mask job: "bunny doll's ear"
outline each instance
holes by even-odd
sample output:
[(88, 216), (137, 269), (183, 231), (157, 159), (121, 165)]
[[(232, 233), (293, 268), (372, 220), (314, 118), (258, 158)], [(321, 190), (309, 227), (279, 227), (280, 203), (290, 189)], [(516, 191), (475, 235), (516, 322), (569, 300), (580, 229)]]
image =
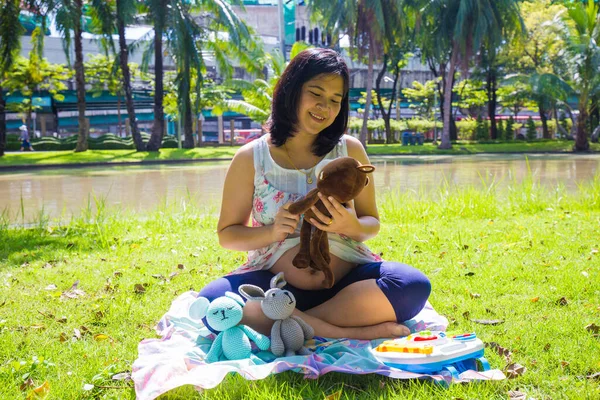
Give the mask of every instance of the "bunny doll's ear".
[(249, 300), (255, 300), (260, 301), (265, 299), (265, 295), (264, 290), (259, 287), (254, 285), (248, 284), (244, 284), (239, 286), (238, 291), (242, 296)]
[(278, 288), (280, 289), (284, 287), (287, 283), (284, 278), (284, 273), (280, 272), (273, 277), (270, 282), (270, 287), (273, 288)]
[(244, 307), (245, 303), (242, 297), (237, 294), (232, 292), (226, 291), (225, 294), (225, 296), (232, 299), (237, 302), (240, 306)]
[(194, 320), (200, 320), (206, 316), (206, 312), (208, 308), (210, 303), (208, 299), (204, 297), (199, 297), (189, 306), (188, 313), (190, 318)]

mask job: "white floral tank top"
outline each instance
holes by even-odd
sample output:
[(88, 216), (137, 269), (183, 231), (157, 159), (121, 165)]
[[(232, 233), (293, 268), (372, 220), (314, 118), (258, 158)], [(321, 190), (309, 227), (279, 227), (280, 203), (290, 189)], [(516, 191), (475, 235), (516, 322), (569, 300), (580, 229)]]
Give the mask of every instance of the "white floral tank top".
[[(306, 175), (298, 171), (284, 168), (275, 163), (271, 156), (267, 140), (268, 134), (253, 142), (253, 148), (255, 173), (254, 178), (254, 190), (252, 212), (252, 227), (258, 227), (273, 224), (275, 216), (280, 207), (289, 202), (297, 201), (316, 186), (316, 181), (321, 165), (333, 159), (347, 155), (346, 138), (342, 137), (339, 142), (313, 170), (301, 170), (307, 173), (312, 172), (313, 184), (306, 183)], [(259, 270), (265, 270), (271, 268), (282, 254), (288, 250), (298, 245), (300, 241), (300, 229), (302, 222), (302, 218), (295, 232), (283, 240), (254, 251), (249, 251), (247, 262), (229, 274), (236, 274)], [(382, 261), (381, 257), (369, 250), (366, 245), (341, 234), (328, 233), (331, 254), (351, 263), (360, 264)]]

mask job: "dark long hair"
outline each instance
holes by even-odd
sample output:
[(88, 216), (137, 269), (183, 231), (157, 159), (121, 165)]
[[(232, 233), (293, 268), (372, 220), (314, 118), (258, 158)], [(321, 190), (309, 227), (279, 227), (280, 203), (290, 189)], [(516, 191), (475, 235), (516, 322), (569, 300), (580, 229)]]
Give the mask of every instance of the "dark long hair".
[(311, 48), (301, 52), (289, 63), (275, 87), (272, 104), (272, 111), (266, 127), (270, 133), (273, 144), (278, 147), (283, 145), (289, 137), (294, 135), (298, 121), (298, 107), (303, 84), (321, 74), (335, 74), (341, 76), (344, 82), (344, 91), (340, 111), (333, 123), (318, 134), (313, 146), (312, 152), (318, 156), (323, 156), (333, 149), (347, 129), (349, 108), (349, 73), (347, 65), (341, 56), (333, 50), (322, 48)]

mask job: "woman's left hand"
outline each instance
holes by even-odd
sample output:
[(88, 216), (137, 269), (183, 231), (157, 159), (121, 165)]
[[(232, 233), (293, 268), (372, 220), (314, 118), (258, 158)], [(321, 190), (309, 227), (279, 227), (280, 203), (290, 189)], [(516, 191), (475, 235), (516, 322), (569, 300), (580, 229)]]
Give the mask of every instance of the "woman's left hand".
[(309, 221), (312, 225), (324, 231), (349, 235), (350, 234), (358, 229), (360, 224), (355, 209), (351, 206), (345, 207), (334, 198), (325, 196), (320, 193), (318, 193), (319, 198), (330, 213), (332, 217), (327, 216), (318, 210), (317, 206), (312, 206), (311, 209), (315, 215), (320, 219), (318, 220), (311, 218)]

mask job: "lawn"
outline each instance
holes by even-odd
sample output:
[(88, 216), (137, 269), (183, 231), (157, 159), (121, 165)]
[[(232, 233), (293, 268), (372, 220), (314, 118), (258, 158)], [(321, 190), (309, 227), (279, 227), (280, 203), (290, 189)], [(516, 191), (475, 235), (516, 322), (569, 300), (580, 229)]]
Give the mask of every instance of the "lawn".
[[(17, 152), (6, 153), (4, 157), (0, 157), (0, 168), (28, 165), (82, 164), (87, 163), (130, 163), (186, 160), (231, 159), (239, 147), (217, 146), (191, 149), (163, 149), (159, 152), (138, 152), (131, 150), (91, 150), (81, 153), (75, 153), (71, 151)], [(493, 143), (485, 144), (466, 142), (456, 143), (451, 150), (440, 150), (431, 143), (426, 143), (422, 146), (403, 146), (399, 144), (375, 144), (368, 146), (368, 154), (373, 155), (430, 155), (498, 153), (572, 152), (573, 141), (548, 141), (518, 142)], [(591, 142), (591, 151), (600, 152), (600, 144)]]
[[(220, 387), (199, 394), (190, 386), (166, 394), (163, 399), (291, 399), (397, 398), (402, 399), (507, 399), (509, 391), (518, 391), (533, 399), (600, 399), (600, 327), (600, 177), (573, 195), (561, 189), (541, 189), (532, 179), (498, 193), (494, 186), (484, 189), (450, 187), (425, 198), (413, 193), (378, 193), (383, 230), (368, 245), (388, 260), (398, 260), (421, 268), (433, 281), (432, 305), (450, 320), (449, 332), (475, 331), (486, 343), (497, 343), (485, 351), (493, 368), (505, 369), (512, 362), (527, 368), (524, 374), (505, 381), (458, 385), (445, 389), (428, 382), (396, 381), (378, 375), (364, 376), (328, 374), (318, 380), (304, 380), (301, 375), (289, 372), (255, 383), (230, 375)], [(100, 200), (97, 212), (85, 208), (81, 216), (57, 225), (40, 218), (37, 225), (26, 229), (10, 227), (6, 211), (0, 221), (0, 399), (22, 399), (38, 387), (52, 399), (98, 398), (105, 399), (135, 398), (130, 381), (110, 379), (116, 374), (130, 371), (140, 339), (156, 337), (152, 327), (178, 294), (200, 287), (243, 262), (245, 254), (220, 249), (215, 232), (217, 204), (200, 208), (191, 196), (174, 204), (162, 206), (147, 215), (138, 215), (105, 208)], [(498, 325), (481, 325), (474, 320), (500, 320)]]

